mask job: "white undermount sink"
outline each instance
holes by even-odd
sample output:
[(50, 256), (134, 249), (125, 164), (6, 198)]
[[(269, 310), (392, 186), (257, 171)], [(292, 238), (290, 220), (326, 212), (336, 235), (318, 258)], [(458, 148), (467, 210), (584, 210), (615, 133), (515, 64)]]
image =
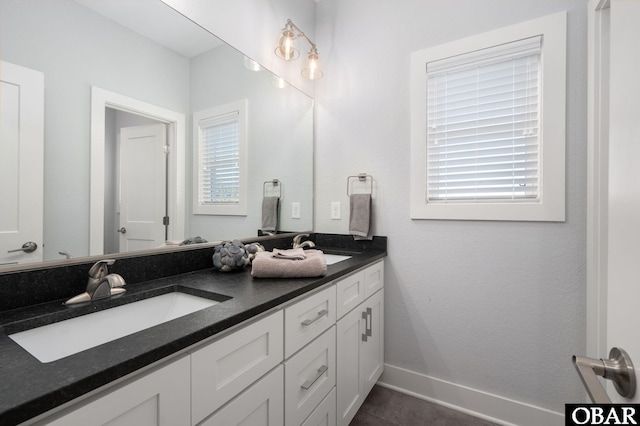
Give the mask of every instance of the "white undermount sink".
[(326, 264), (329, 265), (343, 261), (351, 258), (353, 256), (342, 255), (332, 254), (328, 254), (324, 254), (326, 260)]
[(137, 332), (212, 306), (220, 302), (180, 292), (171, 292), (139, 301), (24, 331), (9, 335), (9, 337), (43, 363), (54, 361)]

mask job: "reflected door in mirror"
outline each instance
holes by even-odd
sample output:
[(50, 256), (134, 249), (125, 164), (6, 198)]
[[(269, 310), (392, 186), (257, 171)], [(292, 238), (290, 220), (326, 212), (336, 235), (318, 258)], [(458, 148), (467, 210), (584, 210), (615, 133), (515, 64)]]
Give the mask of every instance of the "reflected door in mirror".
[(163, 222), (166, 212), (166, 125), (162, 124), (121, 128), (120, 157), (120, 229), (120, 252), (126, 252), (160, 247), (166, 241), (166, 227)]
[(0, 265), (5, 265), (42, 261), (43, 217), (43, 157), (44, 113), (44, 75), (40, 72), (0, 60), (0, 183), (0, 261)]

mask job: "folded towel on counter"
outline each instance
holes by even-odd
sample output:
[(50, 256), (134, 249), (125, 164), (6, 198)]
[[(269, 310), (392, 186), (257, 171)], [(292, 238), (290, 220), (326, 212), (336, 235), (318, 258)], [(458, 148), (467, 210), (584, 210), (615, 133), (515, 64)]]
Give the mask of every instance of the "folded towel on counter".
[(304, 260), (306, 257), (304, 250), (301, 247), (296, 249), (284, 250), (278, 249), (274, 249), (272, 253), (274, 257), (282, 259), (299, 260)]
[(352, 194), (350, 197), (350, 209), (349, 232), (351, 234), (357, 239), (373, 239), (370, 234), (371, 212), (371, 194)]
[(262, 231), (277, 231), (277, 228), (279, 216), (279, 204), (280, 198), (276, 196), (269, 196), (263, 197), (262, 208)]
[(325, 276), (327, 269), (326, 260), (323, 252), (319, 250), (305, 250), (305, 259), (297, 260), (276, 257), (273, 252), (258, 252), (252, 262), (251, 276), (258, 278), (299, 278)]

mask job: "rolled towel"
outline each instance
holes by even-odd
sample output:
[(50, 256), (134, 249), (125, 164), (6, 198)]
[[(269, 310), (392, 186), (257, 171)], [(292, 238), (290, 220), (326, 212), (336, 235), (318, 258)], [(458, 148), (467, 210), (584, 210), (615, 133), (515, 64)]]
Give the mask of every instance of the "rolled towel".
[(284, 250), (278, 249), (274, 249), (272, 253), (273, 253), (273, 257), (281, 259), (298, 260), (304, 260), (306, 257), (304, 250), (301, 247), (296, 249)]
[(259, 252), (253, 260), (252, 265), (251, 275), (256, 278), (299, 278), (325, 276), (327, 269), (326, 260), (322, 251), (318, 250), (305, 250), (305, 259), (297, 260), (286, 259), (275, 257), (272, 252)]
[(357, 237), (364, 237), (361, 239), (373, 239), (369, 234), (370, 230), (371, 214), (371, 194), (352, 194), (350, 197), (350, 210), (349, 233)]
[(279, 202), (280, 198), (275, 196), (268, 196), (263, 198), (262, 209), (262, 231), (277, 231), (278, 220), (279, 216)]

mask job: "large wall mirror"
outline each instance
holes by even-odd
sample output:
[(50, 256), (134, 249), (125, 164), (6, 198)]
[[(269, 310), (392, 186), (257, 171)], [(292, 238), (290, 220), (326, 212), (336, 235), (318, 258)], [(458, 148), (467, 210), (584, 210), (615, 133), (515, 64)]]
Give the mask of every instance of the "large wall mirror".
[[(279, 231), (291, 232), (313, 230), (313, 99), (286, 83), (159, 0), (132, 1), (80, 0), (0, 0), (1, 119), (0, 156), (4, 156), (0, 213), (0, 266), (33, 261), (55, 261), (85, 256), (168, 247), (164, 240), (177, 242), (194, 237), (215, 241), (256, 236), (262, 227), (262, 205), (264, 196), (280, 196)], [(246, 210), (242, 215), (200, 214), (194, 210), (194, 182), (198, 169), (194, 147), (199, 135), (193, 121), (194, 114), (239, 102), (246, 105), (247, 148), (244, 169)], [(21, 74), (33, 72), (44, 80), (43, 142), (41, 148), (43, 165), (38, 166), (37, 155), (25, 163), (19, 139), (24, 134), (23, 105), (30, 101), (20, 94), (28, 93), (29, 80), (21, 80)], [(25, 175), (43, 183), (39, 202), (23, 205), (18, 202), (38, 191), (21, 191)], [(161, 226), (160, 237), (127, 240), (136, 232), (136, 226), (153, 222)], [(40, 236), (18, 236), (17, 229), (42, 213)], [(24, 251), (6, 253), (32, 240), (39, 246), (31, 257)], [(13, 138), (15, 147), (9, 148), (5, 142)], [(157, 233), (144, 228), (141, 234)]]

